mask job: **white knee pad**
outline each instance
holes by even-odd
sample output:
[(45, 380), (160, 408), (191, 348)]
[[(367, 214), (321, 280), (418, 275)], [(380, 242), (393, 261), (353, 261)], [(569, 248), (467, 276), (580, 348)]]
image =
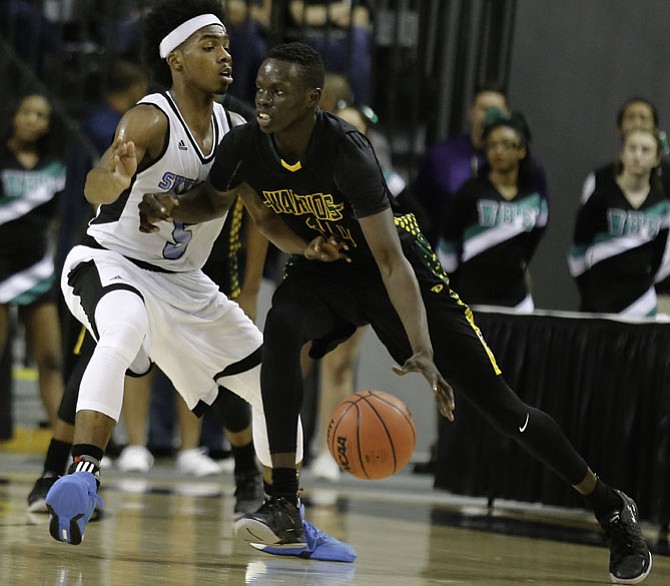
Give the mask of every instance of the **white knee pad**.
[(129, 365), (136, 359), (146, 337), (148, 329), (148, 319), (143, 300), (135, 293), (124, 290), (115, 290), (103, 296), (96, 307), (95, 316), (95, 321), (98, 332), (98, 345), (112, 348), (126, 359)]
[[(258, 458), (262, 465), (269, 468), (272, 467), (265, 417), (263, 411), (252, 406), (252, 428), (255, 451)], [(303, 458), (303, 431), (300, 417), (298, 420), (297, 439), (296, 464), (302, 462)]]
[(148, 321), (143, 302), (139, 296), (131, 292), (119, 290), (107, 294), (99, 302), (94, 316), (99, 337), (97, 345), (82, 378), (77, 405), (77, 411), (90, 410), (102, 413), (117, 421), (121, 412), (125, 372), (140, 352), (148, 329)]

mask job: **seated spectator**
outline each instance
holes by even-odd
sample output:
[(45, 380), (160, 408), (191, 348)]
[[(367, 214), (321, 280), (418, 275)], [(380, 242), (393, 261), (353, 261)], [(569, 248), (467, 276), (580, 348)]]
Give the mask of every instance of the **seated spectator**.
[[(4, 63), (5, 57), (9, 60), (19, 60), (30, 65), (40, 77), (49, 73), (47, 65), (50, 56), (59, 51), (61, 47), (61, 43), (55, 28), (43, 15), (38, 4), (27, 0), (1, 0), (0, 5), (0, 35), (8, 41), (7, 47), (11, 47), (9, 55), (3, 54), (0, 62)], [(3, 85), (0, 94), (3, 98), (15, 91), (14, 83)], [(18, 65), (15, 70), (7, 71), (5, 79), (11, 79), (7, 74), (18, 75), (22, 73)], [(4, 94), (7, 89), (9, 94)]]
[(528, 265), (546, 228), (548, 217), (548, 201), (537, 188), (538, 171), (531, 160), (529, 147), (530, 131), (524, 116), (518, 112), (508, 115), (495, 107), (487, 110), (482, 137), (487, 158), (476, 177), (467, 181), (453, 197), (449, 203), (438, 254), (443, 267), (450, 275), (454, 288), (465, 303), (505, 306), (521, 311), (533, 311), (534, 303), (529, 289)]
[[(494, 107), (507, 113), (508, 107), (505, 89), (499, 83), (490, 81), (481, 84), (476, 87), (467, 115), (470, 126), (469, 132), (455, 135), (435, 144), (429, 148), (420, 164), (412, 190), (419, 204), (425, 209), (429, 224), (421, 226), (422, 230), (432, 247), (436, 246), (444, 224), (445, 211), (450, 199), (467, 180), (477, 175), (485, 160), (483, 132), (485, 115), (489, 108)], [(548, 190), (544, 170), (539, 162), (534, 158), (533, 164), (537, 172), (535, 178), (537, 190), (544, 199), (548, 198)]]
[(353, 99), (356, 104), (369, 104), (371, 99), (371, 55), (372, 33), (369, 3), (364, 0), (330, 1), (308, 0), (289, 0), (287, 14), (288, 34), (289, 40), (300, 40), (310, 45), (321, 54), (327, 69), (347, 76), (353, 90)]
[(655, 131), (647, 127), (634, 127), (625, 133), (620, 156), (620, 168), (613, 181), (609, 180), (598, 181), (596, 188), (582, 203), (576, 218), (573, 242), (568, 259), (570, 271), (577, 283), (581, 298), (580, 311), (614, 313), (630, 316), (652, 316), (656, 314), (657, 304), (654, 282), (658, 278), (666, 246), (670, 219), (670, 202), (664, 192), (656, 170), (660, 163), (660, 142)]
[(225, 0), (224, 5), (227, 15), (226, 23), (230, 39), (231, 52), (234, 62), (234, 74), (235, 82), (228, 91), (226, 95), (232, 95), (249, 105), (254, 105), (256, 73), (268, 50), (268, 43), (267, 34), (270, 27), (271, 7), (271, 0), (250, 1), (246, 0)]

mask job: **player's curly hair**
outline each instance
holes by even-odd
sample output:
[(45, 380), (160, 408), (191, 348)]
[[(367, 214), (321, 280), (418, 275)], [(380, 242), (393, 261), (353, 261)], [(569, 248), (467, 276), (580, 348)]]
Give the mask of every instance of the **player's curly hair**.
[(143, 60), (154, 81), (167, 88), (172, 85), (172, 78), (170, 69), (165, 60), (159, 56), (159, 45), (163, 38), (184, 22), (202, 14), (213, 14), (225, 22), (225, 13), (220, 0), (160, 0), (152, 5), (148, 13), (144, 16), (142, 29), (143, 37)]
[(292, 42), (275, 46), (268, 54), (268, 58), (299, 64), (302, 69), (302, 73), (301, 77), (307, 86), (312, 87), (324, 88), (324, 66), (323, 61), (319, 53), (308, 45), (298, 42)]

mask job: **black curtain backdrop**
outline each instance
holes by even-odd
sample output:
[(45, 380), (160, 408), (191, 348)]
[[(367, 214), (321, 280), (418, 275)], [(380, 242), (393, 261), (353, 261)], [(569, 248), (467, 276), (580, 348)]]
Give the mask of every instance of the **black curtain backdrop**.
[[(523, 400), (553, 416), (593, 470), (609, 484), (623, 490), (636, 499), (643, 519), (664, 522), (670, 520), (669, 418), (670, 410), (670, 323), (634, 323), (556, 312), (539, 315), (516, 315), (479, 310), (475, 312), (477, 322), (497, 358), (506, 379)], [(438, 447), (435, 487), (466, 495), (499, 498), (571, 507), (585, 507), (583, 499), (553, 473), (533, 459), (511, 440), (499, 436), (462, 397), (457, 396), (456, 422), (451, 424), (443, 418), (438, 425)]]

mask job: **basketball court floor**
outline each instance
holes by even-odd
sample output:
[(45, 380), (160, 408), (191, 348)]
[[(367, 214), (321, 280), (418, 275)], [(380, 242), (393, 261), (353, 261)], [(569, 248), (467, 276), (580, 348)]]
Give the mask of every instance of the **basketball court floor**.
[[(76, 546), (55, 542), (48, 534), (46, 514), (29, 517), (25, 511), (26, 497), (40, 468), (41, 455), (0, 452), (0, 584), (16, 586), (190, 586), (236, 584), (311, 586), (361, 585), (410, 586), (449, 584), (488, 586), (531, 584), (546, 586), (598, 585), (608, 583), (608, 554), (590, 514), (580, 510), (558, 509), (501, 501), (489, 512), (484, 499), (458, 497), (432, 489), (432, 477), (405, 472), (381, 481), (363, 481), (347, 476), (335, 484), (312, 480), (308, 470), (303, 475), (308, 518), (320, 528), (353, 545), (359, 553), (355, 564), (312, 561), (267, 555), (232, 537), (233, 481), (230, 472), (203, 481), (178, 477), (171, 461), (160, 462), (144, 477), (105, 470), (101, 494), (106, 504), (102, 518), (89, 524), (83, 544)], [(645, 524), (645, 533), (656, 550), (653, 570), (644, 585), (655, 586), (670, 585), (670, 562), (666, 546), (657, 545), (658, 528)]]

